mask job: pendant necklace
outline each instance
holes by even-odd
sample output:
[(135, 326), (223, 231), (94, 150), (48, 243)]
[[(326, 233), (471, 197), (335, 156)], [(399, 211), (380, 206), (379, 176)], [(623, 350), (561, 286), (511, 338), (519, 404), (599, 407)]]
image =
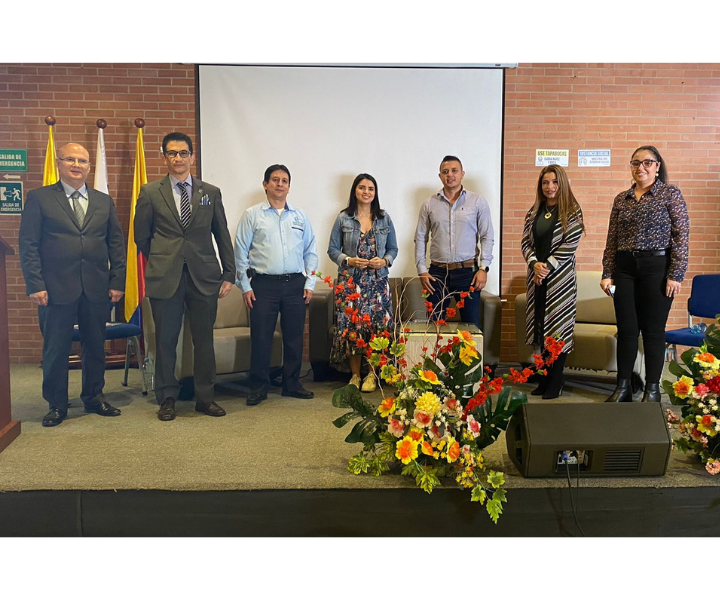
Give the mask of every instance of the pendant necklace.
[(551, 218), (557, 205), (554, 206), (549, 209), (547, 203), (545, 206), (546, 214), (545, 213), (544, 217), (546, 220)]

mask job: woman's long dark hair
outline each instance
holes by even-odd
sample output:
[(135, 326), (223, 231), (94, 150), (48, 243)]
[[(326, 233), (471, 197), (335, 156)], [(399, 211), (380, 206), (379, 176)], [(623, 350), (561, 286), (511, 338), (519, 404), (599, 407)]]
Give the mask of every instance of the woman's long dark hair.
[(355, 216), (357, 209), (357, 204), (356, 190), (360, 182), (365, 179), (371, 181), (375, 187), (375, 195), (371, 205), (371, 212), (373, 220), (381, 218), (385, 216), (384, 212), (380, 207), (378, 186), (376, 180), (372, 175), (365, 173), (360, 173), (354, 180), (351, 188), (348, 205), (342, 212), (351, 217)]

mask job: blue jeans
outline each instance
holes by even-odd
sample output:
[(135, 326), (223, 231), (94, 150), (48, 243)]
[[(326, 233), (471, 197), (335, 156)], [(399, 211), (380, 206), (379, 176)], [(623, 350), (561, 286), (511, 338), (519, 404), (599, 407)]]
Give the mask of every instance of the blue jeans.
[(460, 315), (462, 322), (473, 323), (481, 330), (480, 313), (481, 306), (480, 297), (480, 290), (470, 293), (470, 288), (476, 271), (472, 267), (450, 270), (441, 267), (437, 267), (431, 264), (428, 273), (437, 280), (431, 283), (435, 289), (427, 300), (433, 304), (434, 308), (430, 319), (437, 320), (446, 318), (446, 310), (450, 302), (450, 295), (455, 296), (456, 301), (460, 300), (460, 292), (467, 292), (471, 294), (464, 301), (464, 307), (460, 309)]

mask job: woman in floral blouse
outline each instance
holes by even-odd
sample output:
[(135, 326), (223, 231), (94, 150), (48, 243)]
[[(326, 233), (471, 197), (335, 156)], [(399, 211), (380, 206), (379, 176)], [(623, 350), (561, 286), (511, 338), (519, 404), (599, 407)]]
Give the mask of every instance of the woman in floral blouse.
[(686, 203), (679, 189), (668, 183), (667, 168), (656, 147), (647, 145), (639, 148), (633, 153), (630, 163), (634, 183), (630, 189), (621, 193), (615, 198), (610, 217), (606, 246), (603, 258), (603, 273), (600, 285), (607, 295), (613, 296), (618, 330), (617, 359), (618, 365), (617, 388), (606, 402), (632, 402), (631, 376), (638, 349), (638, 334), (642, 333), (645, 356), (646, 382), (642, 402), (660, 402), (660, 381), (664, 359), (666, 323), (673, 299), (680, 290), (688, 265), (689, 221)]
[(397, 256), (398, 250), (395, 230), (389, 214), (380, 208), (377, 182), (372, 175), (361, 173), (355, 179), (351, 188), (348, 205), (337, 217), (330, 235), (328, 255), (339, 267), (336, 291), (336, 324), (330, 360), (331, 366), (341, 371), (352, 371), (351, 383), (366, 393), (376, 390), (376, 380), (372, 369), (361, 384), (360, 373), (362, 356), (372, 336), (385, 329), (392, 330), (392, 306), (388, 278), (389, 268)]

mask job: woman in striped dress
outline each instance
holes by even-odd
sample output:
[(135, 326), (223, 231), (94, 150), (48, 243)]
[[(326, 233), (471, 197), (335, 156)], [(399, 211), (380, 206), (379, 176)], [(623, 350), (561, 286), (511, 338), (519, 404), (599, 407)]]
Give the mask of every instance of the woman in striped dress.
[(542, 347), (545, 338), (549, 336), (565, 342), (562, 352), (532, 395), (541, 395), (545, 399), (556, 398), (562, 394), (564, 367), (567, 355), (573, 349), (577, 294), (575, 254), (584, 226), (581, 208), (573, 194), (565, 171), (558, 165), (549, 165), (542, 170), (538, 179), (535, 203), (527, 213), (521, 246), (523, 254), (528, 266), (526, 317), (526, 344)]

